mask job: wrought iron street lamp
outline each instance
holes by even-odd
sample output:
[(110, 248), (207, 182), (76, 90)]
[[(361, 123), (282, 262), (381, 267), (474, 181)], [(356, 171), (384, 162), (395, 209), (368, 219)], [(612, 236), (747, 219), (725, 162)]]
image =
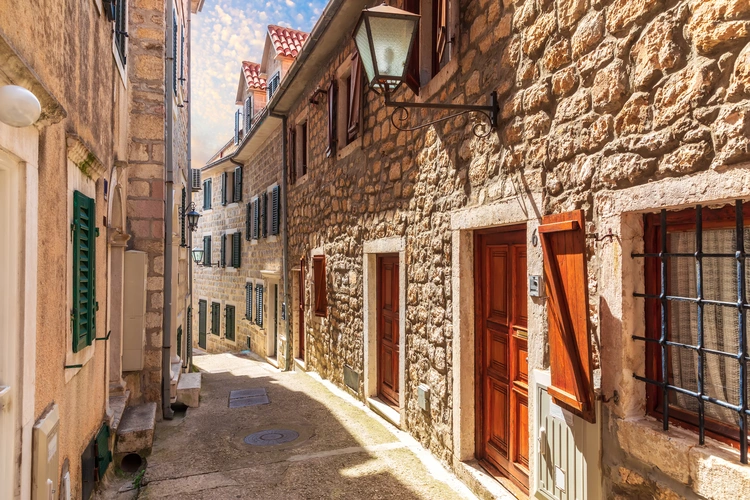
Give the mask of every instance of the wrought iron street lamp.
[[(408, 65), (415, 41), (420, 16), (412, 13), (383, 4), (370, 9), (364, 9), (354, 31), (354, 38), (370, 87), (385, 94), (385, 105), (395, 108), (390, 120), (397, 129), (409, 131), (420, 129), (468, 113), (476, 113), (488, 123), (477, 123), (473, 129), (475, 136), (486, 137), (496, 128), (499, 109), (496, 92), (491, 92), (491, 104), (486, 106), (453, 104), (394, 102), (389, 96), (405, 81)], [(409, 108), (420, 108), (450, 110), (457, 111), (448, 116), (412, 127), (406, 127), (401, 124), (409, 120)]]
[(197, 248), (193, 248), (191, 252), (193, 260), (197, 265), (201, 265), (202, 262), (204, 257), (204, 249), (199, 247), (195, 247)]
[(202, 215), (196, 211), (195, 203), (192, 203), (186, 207), (182, 208), (180, 215), (185, 218), (188, 225), (188, 229), (192, 232), (195, 232), (197, 228), (199, 219)]

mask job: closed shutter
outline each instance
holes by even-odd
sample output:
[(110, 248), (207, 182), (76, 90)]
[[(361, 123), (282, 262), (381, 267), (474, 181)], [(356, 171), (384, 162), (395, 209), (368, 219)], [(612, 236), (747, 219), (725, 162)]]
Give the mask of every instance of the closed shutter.
[(97, 308), (95, 282), (96, 277), (95, 236), (95, 200), (78, 191), (74, 191), (73, 251), (73, 352), (77, 352), (91, 344), (95, 335), (96, 310)]
[(327, 140), (326, 157), (330, 157), (335, 153), (336, 143), (336, 113), (337, 109), (336, 86), (336, 81), (332, 80), (329, 84), (327, 90), (328, 115)]
[(177, 94), (177, 60), (178, 44), (177, 46), (178, 27), (177, 16), (176, 11), (173, 11), (173, 23), (172, 46), (172, 51), (173, 49), (172, 58), (173, 87), (174, 94)]
[(212, 261), (211, 258), (211, 236), (204, 236), (204, 240), (203, 247), (204, 251), (203, 264), (205, 266), (210, 266)]
[(185, 43), (185, 37), (184, 33), (185, 29), (183, 24), (180, 31), (181, 35), (180, 56), (180, 76), (179, 80), (184, 87), (185, 78), (184, 73), (185, 66), (184, 68)]
[(290, 184), (295, 184), (297, 175), (296, 154), (296, 131), (295, 127), (290, 127), (288, 134), (288, 153), (287, 164), (289, 172), (289, 178)]
[(241, 233), (237, 232), (232, 235), (232, 267), (236, 268), (240, 268), (241, 264)]
[(268, 214), (268, 195), (265, 191), (262, 196), (261, 219), (261, 225), (262, 237), (266, 238), (268, 234), (268, 226), (267, 222)]
[(228, 172), (223, 172), (221, 178), (222, 201), (222, 205), (227, 205), (228, 199), (228, 194), (227, 190), (228, 186)]
[(180, 217), (180, 246), (185, 247), (186, 245), (186, 219), (185, 215), (186, 213), (187, 195), (186, 187), (182, 187), (181, 200), (182, 213)]
[(548, 392), (555, 402), (590, 422), (595, 422), (592, 379), (588, 302), (588, 290), (585, 251), (585, 230), (584, 211), (579, 210), (571, 212), (544, 216), (538, 230), (541, 237), (544, 260), (545, 286), (547, 298), (551, 383)]
[(218, 336), (220, 335), (220, 304), (213, 302), (211, 306), (212, 324), (211, 333)]
[(225, 319), (226, 323), (225, 328), (226, 326), (225, 338), (228, 340), (235, 341), (235, 306), (226, 305), (225, 308), (226, 315)]
[(180, 325), (177, 329), (177, 355), (182, 358), (182, 342), (183, 332), (182, 325)]
[(246, 309), (245, 316), (247, 320), (252, 321), (253, 299), (253, 284), (249, 282), (250, 283), (246, 283), (245, 291), (246, 295)]
[(110, 429), (107, 423), (103, 424), (98, 433), (95, 440), (96, 454), (96, 468), (99, 482), (104, 476), (112, 460), (112, 453), (109, 447)]
[(190, 305), (187, 309), (187, 327), (186, 350), (186, 359), (184, 363), (183, 362), (184, 366), (188, 366), (192, 357), (193, 328), (192, 327), (192, 308)]
[(358, 52), (355, 52), (352, 57), (351, 66), (351, 72), (349, 94), (347, 132), (347, 136), (350, 141), (357, 137), (359, 131), (360, 125), (362, 94), (363, 83), (362, 80), (362, 69)]
[(240, 202), (242, 199), (242, 167), (235, 167), (234, 176), (234, 180), (233, 201), (236, 202)]
[(246, 203), (246, 222), (245, 226), (246, 234), (246, 240), (250, 241), (252, 237), (252, 203)]
[(260, 236), (260, 198), (256, 198), (253, 202), (253, 239), (257, 240)]
[(233, 141), (234, 145), (238, 145), (240, 140), (240, 110), (236, 110), (235, 114), (234, 133)]
[(206, 179), (203, 184), (203, 209), (211, 209), (211, 202), (212, 192), (211, 185), (212, 183), (211, 179)]
[(264, 290), (263, 285), (257, 283), (256, 288), (256, 325), (263, 327), (263, 310)]
[(207, 334), (207, 302), (204, 300), (199, 300), (199, 336)]
[[(415, 94), (419, 94), (421, 84), (420, 69), (420, 26), (418, 22), (416, 31), (414, 35), (414, 41), (410, 57), (407, 63), (408, 67), (405, 77), (405, 83)], [(416, 14), (420, 14), (420, 6), (421, 0), (405, 0), (404, 10)]]
[(220, 265), (222, 268), (226, 267), (226, 244), (227, 236), (226, 234), (222, 234), (221, 240), (220, 255)]
[(314, 289), (315, 293), (314, 298), (314, 312), (316, 316), (325, 317), (327, 316), (327, 292), (326, 275), (325, 256), (313, 256)]
[(272, 195), (271, 199), (272, 209), (271, 232), (272, 235), (279, 235), (280, 217), (280, 186), (275, 186), (272, 190)]
[(252, 120), (253, 109), (252, 108), (252, 99), (249, 95), (245, 100), (244, 105), (244, 131), (246, 135), (249, 131), (251, 126)]

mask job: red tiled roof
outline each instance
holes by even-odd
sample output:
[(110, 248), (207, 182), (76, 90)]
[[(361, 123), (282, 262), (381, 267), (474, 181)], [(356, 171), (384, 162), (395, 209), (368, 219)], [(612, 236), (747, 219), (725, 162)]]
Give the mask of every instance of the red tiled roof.
[(268, 32), (273, 44), (275, 50), (277, 54), (289, 57), (296, 57), (299, 53), (302, 47), (310, 34), (304, 32), (274, 25), (268, 25)]
[(260, 64), (243, 60), (242, 65), (243, 73), (244, 73), (248, 88), (253, 89), (259, 89), (264, 90), (266, 87), (266, 79), (260, 75)]

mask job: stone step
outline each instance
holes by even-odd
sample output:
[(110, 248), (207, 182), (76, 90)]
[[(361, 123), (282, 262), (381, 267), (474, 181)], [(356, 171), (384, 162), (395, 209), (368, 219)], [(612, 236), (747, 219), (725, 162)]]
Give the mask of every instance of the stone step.
[(170, 367), (170, 403), (173, 403), (177, 401), (177, 389), (179, 381), (181, 377), (182, 371), (182, 364), (180, 360), (176, 362), (171, 362)]
[(124, 412), (127, 406), (127, 403), (129, 399), (130, 391), (126, 390), (123, 394), (115, 395), (111, 395), (109, 398), (109, 407), (111, 411), (110, 422), (110, 427), (112, 432), (115, 433), (119, 426)]
[(123, 415), (117, 430), (117, 439), (115, 451), (117, 454), (136, 453), (142, 456), (147, 456), (150, 452), (152, 447), (156, 420), (157, 402), (151, 402), (127, 407)]
[(177, 402), (193, 408), (198, 407), (199, 403), (201, 386), (201, 373), (198, 372), (194, 373), (184, 373), (181, 377), (177, 387)]

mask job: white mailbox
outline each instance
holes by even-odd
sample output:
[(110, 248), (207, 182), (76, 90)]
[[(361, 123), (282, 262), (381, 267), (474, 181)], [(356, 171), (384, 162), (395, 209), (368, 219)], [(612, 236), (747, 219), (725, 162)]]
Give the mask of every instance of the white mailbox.
[(59, 497), (57, 484), (59, 459), (58, 446), (59, 414), (57, 406), (53, 405), (51, 409), (37, 421), (33, 428), (33, 436), (32, 495), (32, 500), (53, 500)]

